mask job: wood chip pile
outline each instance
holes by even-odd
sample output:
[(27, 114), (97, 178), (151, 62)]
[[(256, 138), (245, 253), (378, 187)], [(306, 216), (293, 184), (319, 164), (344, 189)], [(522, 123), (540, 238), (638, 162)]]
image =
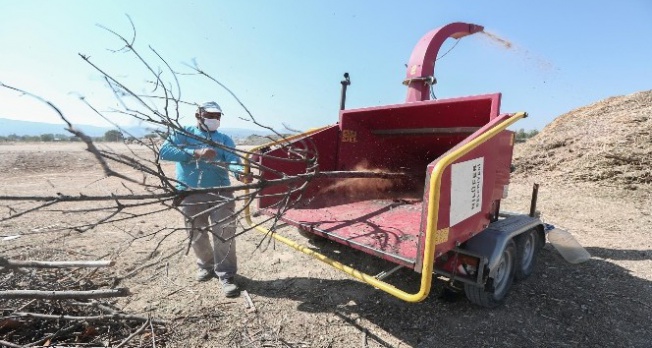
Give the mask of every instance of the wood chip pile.
[(516, 149), (514, 163), (516, 167), (515, 175), (537, 175), (555, 181), (597, 182), (601, 184), (634, 190), (652, 185), (652, 90), (629, 95), (613, 97), (571, 111), (558, 117), (538, 134)]

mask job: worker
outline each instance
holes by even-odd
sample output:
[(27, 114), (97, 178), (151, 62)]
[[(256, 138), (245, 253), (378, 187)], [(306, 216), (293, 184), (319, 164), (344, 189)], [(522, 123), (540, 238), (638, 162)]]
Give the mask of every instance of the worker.
[[(182, 131), (175, 132), (169, 136), (160, 149), (160, 159), (176, 162), (177, 189), (188, 190), (199, 188), (224, 187), (231, 184), (227, 173), (232, 172), (236, 179), (244, 183), (250, 183), (252, 179), (251, 175), (244, 175), (239, 156), (227, 148), (234, 149), (235, 145), (230, 137), (218, 131), (223, 113), (218, 103), (211, 101), (200, 104), (195, 114), (197, 125), (184, 127)], [(217, 275), (226, 298), (240, 295), (234, 279), (237, 272), (236, 238), (223, 242), (214, 236), (219, 236), (225, 239), (233, 237), (236, 231), (235, 206), (232, 192), (216, 192), (189, 194), (179, 203), (179, 207), (185, 218), (185, 223), (193, 250), (197, 258), (198, 269), (196, 279), (200, 281), (207, 281)], [(211, 246), (209, 231), (213, 234)], [(215, 146), (216, 143), (222, 145), (226, 148)]]

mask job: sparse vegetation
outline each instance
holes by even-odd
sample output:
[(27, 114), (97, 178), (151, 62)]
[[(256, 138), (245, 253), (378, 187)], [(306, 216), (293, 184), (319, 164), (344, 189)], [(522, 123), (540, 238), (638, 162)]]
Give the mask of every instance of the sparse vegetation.
[(237, 144), (240, 145), (245, 145), (250, 146), (261, 145), (269, 142), (278, 140), (282, 136), (285, 137), (290, 136), (290, 134), (286, 134), (276, 135), (261, 136), (256, 134), (253, 134), (243, 139), (238, 139)]
[(124, 136), (123, 133), (118, 130), (110, 130), (105, 133), (104, 138), (105, 141), (113, 142), (122, 141), (124, 140)]
[(12, 134), (5, 136), (0, 136), (0, 142), (44, 142), (67, 141), (79, 141), (79, 138), (69, 135), (63, 134), (59, 134), (45, 133), (47, 134), (35, 135), (22, 135)]
[(535, 129), (527, 131), (526, 131), (522, 128), (515, 132), (515, 141), (518, 143), (522, 143), (535, 136), (539, 133), (539, 131)]

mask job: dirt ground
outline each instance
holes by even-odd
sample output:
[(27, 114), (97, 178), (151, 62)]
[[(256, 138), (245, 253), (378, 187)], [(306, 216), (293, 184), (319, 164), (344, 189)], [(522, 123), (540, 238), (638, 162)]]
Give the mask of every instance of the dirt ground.
[[(652, 224), (652, 196), (648, 185), (632, 191), (598, 183), (556, 181), (548, 183), (544, 174), (516, 176), (509, 188), (510, 196), (503, 203), (503, 209), (511, 211), (528, 211), (532, 183), (540, 183), (538, 206), (544, 221), (569, 230), (592, 255), (588, 262), (577, 265), (567, 264), (550, 244), (544, 246), (533, 277), (514, 285), (505, 304), (497, 309), (479, 308), (460, 296), (445, 295), (438, 281), (427, 300), (417, 304), (406, 303), (349, 277), (285, 246), (265, 243), (258, 249), (262, 235), (253, 231), (238, 239), (239, 281), (255, 305), (256, 312), (247, 311), (245, 295), (232, 299), (223, 298), (216, 281), (198, 283), (194, 280), (195, 268), (193, 255), (185, 255), (184, 234), (176, 233), (164, 240), (162, 235), (146, 236), (159, 228), (182, 225), (181, 217), (174, 212), (159, 213), (129, 221), (105, 225), (84, 233), (57, 231), (70, 225), (99, 218), (99, 213), (74, 214), (51, 211), (31, 214), (0, 222), (0, 255), (12, 258), (88, 259), (113, 258), (118, 263), (107, 271), (109, 276), (122, 277), (119, 286), (128, 287), (134, 295), (116, 301), (116, 305), (126, 312), (171, 319), (166, 340), (158, 346), (183, 347), (647, 347), (652, 346), (652, 243), (649, 228)], [(127, 189), (115, 179), (104, 179), (101, 170), (81, 144), (42, 144), (0, 144), (0, 195), (87, 194), (127, 193)], [(371, 273), (391, 267), (377, 259), (328, 243), (316, 241), (311, 246)], [(416, 289), (418, 279), (413, 272), (401, 271), (387, 279), (404, 289)], [(107, 144), (116, 151), (128, 151), (122, 144)], [(301, 239), (296, 231), (285, 229), (285, 233)], [(6, 202), (2, 202), (3, 216), (7, 214)], [(148, 154), (141, 148), (135, 148), (136, 153)], [(163, 239), (156, 253), (149, 255)], [(172, 174), (173, 166), (164, 167)], [(118, 284), (96, 284), (105, 287)], [(19, 238), (5, 238), (20, 234)]]

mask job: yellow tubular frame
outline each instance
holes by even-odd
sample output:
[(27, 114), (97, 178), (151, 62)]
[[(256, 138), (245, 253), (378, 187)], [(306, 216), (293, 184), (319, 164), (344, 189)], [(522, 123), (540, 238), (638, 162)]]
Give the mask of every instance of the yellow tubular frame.
[[(266, 228), (259, 226), (254, 227), (259, 231), (270, 235), (277, 240), (301, 252), (327, 264), (353, 277), (405, 301), (410, 302), (419, 302), (427, 297), (431, 287), (434, 264), (435, 250), (435, 244), (433, 240), (436, 231), (439, 208), (439, 203), (441, 179), (445, 169), (456, 160), (468, 153), (479, 145), (487, 141), (517, 121), (527, 116), (526, 112), (519, 112), (514, 114), (508, 119), (464, 145), (441, 158), (435, 166), (430, 179), (427, 226), (426, 224), (425, 249), (422, 266), (420, 288), (416, 294), (408, 293), (370, 275), (343, 264), (296, 242), (282, 236), (277, 233), (272, 233)], [(245, 217), (248, 225), (254, 225), (248, 205), (245, 210)], [(279, 143), (277, 142), (264, 145), (250, 150), (253, 152), (260, 148)], [(250, 167), (248, 161), (245, 166), (245, 173), (250, 172)], [(300, 134), (299, 136), (309, 135), (317, 130)]]

